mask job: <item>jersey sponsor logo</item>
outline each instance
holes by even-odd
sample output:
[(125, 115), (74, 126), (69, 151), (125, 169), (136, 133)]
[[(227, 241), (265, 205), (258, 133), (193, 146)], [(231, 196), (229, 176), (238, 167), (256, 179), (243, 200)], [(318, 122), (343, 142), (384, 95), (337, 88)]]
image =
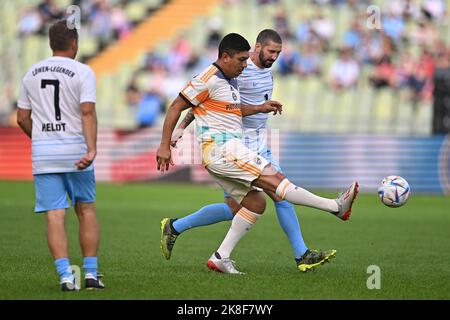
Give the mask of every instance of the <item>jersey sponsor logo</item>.
[(262, 161), (259, 157), (255, 157), (254, 160), (254, 162), (258, 165), (259, 165), (263, 162)]
[(234, 101), (237, 101), (237, 96), (233, 91), (232, 93), (232, 97)]
[(226, 110), (234, 110), (241, 109), (240, 104), (229, 104), (226, 106)]

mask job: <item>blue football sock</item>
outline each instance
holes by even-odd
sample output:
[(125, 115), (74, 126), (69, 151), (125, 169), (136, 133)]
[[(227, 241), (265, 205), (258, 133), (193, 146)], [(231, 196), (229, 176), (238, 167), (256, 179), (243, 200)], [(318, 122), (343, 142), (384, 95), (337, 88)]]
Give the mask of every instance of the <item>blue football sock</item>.
[(223, 221), (232, 220), (233, 216), (232, 212), (228, 205), (224, 203), (217, 203), (208, 205), (193, 213), (185, 217), (178, 219), (173, 222), (172, 226), (178, 233), (182, 233), (186, 230), (196, 227), (208, 225)]
[(308, 248), (304, 242), (301, 231), (299, 222), (295, 211), (293, 206), (287, 201), (284, 200), (279, 202), (275, 202), (275, 206), (278, 219), (281, 226), (288, 238), (292, 248), (294, 252), (295, 258), (299, 258), (306, 252)]
[(56, 259), (54, 262), (57, 271), (61, 281), (63, 278), (67, 278), (72, 280), (73, 282), (74, 277), (71, 270), (70, 263), (68, 258), (59, 258), (61, 259)]
[(85, 274), (89, 273), (95, 275), (93, 276), (97, 276), (98, 262), (98, 261), (97, 257), (84, 257), (83, 262), (83, 266)]

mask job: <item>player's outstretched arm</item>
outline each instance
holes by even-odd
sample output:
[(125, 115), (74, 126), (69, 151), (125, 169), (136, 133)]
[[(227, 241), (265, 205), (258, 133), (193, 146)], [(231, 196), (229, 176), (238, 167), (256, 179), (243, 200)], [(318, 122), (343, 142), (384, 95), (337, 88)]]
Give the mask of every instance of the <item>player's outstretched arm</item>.
[(84, 102), (80, 104), (81, 112), (81, 117), (82, 121), (83, 133), (86, 143), (88, 149), (86, 154), (82, 158), (76, 162), (76, 165), (79, 170), (83, 170), (91, 165), (95, 158), (97, 153), (97, 117), (94, 102)]
[(17, 122), (20, 127), (28, 137), (32, 138), (32, 124), (31, 113), (31, 109), (23, 109), (19, 107), (17, 111)]
[(179, 95), (172, 103), (169, 108), (164, 121), (162, 136), (159, 148), (158, 149), (156, 157), (157, 165), (157, 169), (162, 172), (169, 170), (169, 165), (173, 165), (173, 162), (171, 158), (171, 149), (170, 151), (171, 138), (175, 127), (181, 115), (182, 111), (190, 107)]
[(275, 115), (282, 112), (282, 104), (277, 101), (273, 100), (269, 100), (264, 103), (260, 105), (241, 105), (242, 116), (247, 116), (259, 113), (267, 113), (271, 112)]
[(171, 143), (170, 143), (172, 147), (176, 147), (177, 142), (182, 138), (184, 131), (190, 124), (195, 118), (193, 111), (190, 109), (184, 118), (174, 131), (171, 138)]

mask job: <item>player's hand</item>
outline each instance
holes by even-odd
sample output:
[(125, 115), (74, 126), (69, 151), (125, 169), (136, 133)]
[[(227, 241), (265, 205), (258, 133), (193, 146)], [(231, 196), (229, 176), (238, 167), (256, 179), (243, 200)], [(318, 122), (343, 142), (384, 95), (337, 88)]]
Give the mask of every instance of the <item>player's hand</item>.
[(171, 153), (170, 146), (165, 144), (161, 144), (157, 151), (156, 159), (157, 163), (157, 170), (162, 172), (160, 173), (163, 173), (169, 170), (169, 165), (174, 165), (174, 164), (171, 157)]
[(182, 138), (184, 131), (184, 129), (180, 128), (176, 128), (173, 133), (171, 138), (170, 145), (175, 148), (176, 148), (177, 142)]
[(261, 112), (266, 113), (273, 112), (273, 115), (276, 115), (277, 113), (281, 114), (282, 112), (282, 104), (277, 101), (273, 100), (269, 100), (260, 106), (261, 110)]
[(80, 160), (76, 161), (75, 165), (77, 166), (77, 169), (81, 170), (85, 169), (91, 165), (94, 160), (96, 156), (96, 151), (90, 151), (81, 158)]

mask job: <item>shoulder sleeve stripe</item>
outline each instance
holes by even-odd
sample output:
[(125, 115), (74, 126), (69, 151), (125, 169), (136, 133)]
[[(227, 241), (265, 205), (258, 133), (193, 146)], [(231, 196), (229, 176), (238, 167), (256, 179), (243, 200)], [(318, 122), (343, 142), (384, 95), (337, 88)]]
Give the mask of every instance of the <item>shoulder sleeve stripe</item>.
[(214, 66), (212, 64), (199, 79), (205, 82), (205, 79), (209, 73), (213, 70)]
[(214, 65), (212, 69), (213, 70), (211, 70), (206, 74), (203, 76), (204, 80), (202, 81), (206, 82), (209, 81), (209, 80), (218, 70)]
[(214, 76), (218, 71), (218, 70), (215, 66), (213, 70), (210, 74), (209, 73), (206, 79), (206, 82), (210, 80), (212, 76)]
[(196, 106), (181, 92), (180, 91), (179, 95), (189, 106), (194, 107)]

